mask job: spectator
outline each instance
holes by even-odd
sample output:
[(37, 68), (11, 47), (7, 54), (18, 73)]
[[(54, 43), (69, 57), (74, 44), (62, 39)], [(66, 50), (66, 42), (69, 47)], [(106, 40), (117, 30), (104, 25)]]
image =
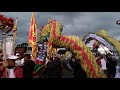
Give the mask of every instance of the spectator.
[(78, 60), (76, 60), (73, 56), (72, 60), (69, 61), (71, 62), (69, 62), (71, 66), (74, 70), (74, 78), (78, 78), (76, 79), (81, 78), (87, 78), (87, 74), (86, 73), (79, 63)]
[(33, 73), (35, 64), (33, 60), (31, 60), (31, 56), (29, 54), (25, 54), (24, 57), (24, 65), (22, 66), (24, 75), (24, 78), (33, 78), (33, 74), (32, 76)]
[[(16, 67), (15, 65), (15, 61), (18, 57), (14, 55), (9, 55), (6, 63), (7, 67), (6, 69), (5, 67), (1, 70), (3, 70), (2, 78), (23, 78), (23, 71), (21, 67)], [(5, 66), (5, 64), (2, 65)]]
[(107, 71), (106, 62), (107, 61), (102, 55), (101, 60), (101, 68), (103, 72), (107, 75)]
[(16, 61), (15, 60), (16, 66), (22, 66), (21, 59), (21, 57), (19, 53), (17, 53), (16, 56), (18, 57)]
[(117, 63), (113, 57), (112, 59), (112, 56), (109, 52), (106, 56), (107, 60), (106, 64), (107, 70), (107, 74), (108, 78), (114, 78), (116, 74), (116, 69)]
[(43, 78), (61, 78), (61, 64), (60, 60), (56, 57), (53, 58), (52, 56), (49, 61), (49, 59), (47, 60), (46, 61), (46, 68), (43, 73)]

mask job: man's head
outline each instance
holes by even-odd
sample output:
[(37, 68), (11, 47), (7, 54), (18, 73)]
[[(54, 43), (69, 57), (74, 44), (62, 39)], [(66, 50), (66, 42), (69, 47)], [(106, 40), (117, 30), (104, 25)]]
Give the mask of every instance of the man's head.
[(9, 55), (7, 59), (8, 63), (8, 67), (14, 67), (15, 65), (15, 61), (16, 61), (18, 57), (14, 55)]
[(30, 54), (25, 54), (24, 57), (24, 62), (26, 62), (30, 60), (31, 58)]
[(20, 47), (16, 47), (18, 48), (15, 48), (15, 56), (18, 52), (20, 54), (20, 58), (23, 59), (25, 51), (25, 48)]

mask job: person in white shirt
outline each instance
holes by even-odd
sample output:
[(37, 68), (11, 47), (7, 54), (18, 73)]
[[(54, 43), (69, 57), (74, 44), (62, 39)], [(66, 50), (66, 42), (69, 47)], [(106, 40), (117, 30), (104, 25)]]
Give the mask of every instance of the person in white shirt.
[(17, 67), (18, 66), (22, 66), (24, 63), (24, 57), (22, 60), (20, 54), (18, 53), (16, 53), (16, 55), (18, 58), (15, 62)]
[(15, 66), (15, 62), (18, 57), (14, 55), (9, 55), (7, 58), (8, 65), (6, 69), (6, 78), (23, 78), (23, 72), (22, 68), (18, 67)]
[(9, 78), (16, 78), (15, 73), (14, 74), (15, 66), (14, 68), (13, 68), (8, 69), (7, 67), (8, 77)]
[(102, 69), (104, 73), (107, 74), (107, 70), (106, 63), (106, 58), (102, 56), (101, 63), (102, 67), (101, 65), (101, 71)]

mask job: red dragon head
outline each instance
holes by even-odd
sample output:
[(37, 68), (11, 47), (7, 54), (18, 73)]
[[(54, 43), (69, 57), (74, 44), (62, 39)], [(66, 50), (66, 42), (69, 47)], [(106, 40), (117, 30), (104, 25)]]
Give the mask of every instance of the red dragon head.
[(6, 33), (9, 33), (12, 29), (14, 26), (14, 19), (12, 18), (7, 18), (3, 15), (0, 15), (0, 30), (5, 30)]

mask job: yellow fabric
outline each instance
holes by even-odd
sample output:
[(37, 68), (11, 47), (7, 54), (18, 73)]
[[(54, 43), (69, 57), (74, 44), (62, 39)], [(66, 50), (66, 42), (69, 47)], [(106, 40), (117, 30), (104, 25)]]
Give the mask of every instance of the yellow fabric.
[[(45, 29), (43, 30), (45, 31), (40, 34), (44, 37), (46, 34), (50, 33), (49, 42), (53, 42), (51, 43), (60, 47), (63, 46), (67, 49), (71, 49), (69, 50), (72, 51), (74, 56), (75, 56), (76, 59), (78, 59), (78, 61), (81, 65), (83, 69), (84, 69), (87, 74), (89, 78), (106, 78), (106, 76), (97, 64), (96, 61), (96, 60), (93, 54), (89, 49), (79, 37), (73, 36), (65, 36), (61, 34), (63, 28), (61, 24), (59, 22), (55, 21), (54, 20), (51, 24), (51, 28), (48, 30), (49, 29)], [(85, 53), (88, 59), (89, 63), (84, 60), (85, 56), (84, 56), (83, 52)], [(81, 51), (78, 49), (77, 49), (74, 47), (75, 43), (76, 43), (78, 47), (82, 49)], [(91, 71), (90, 67), (90, 63), (93, 68), (93, 71)], [(67, 52), (64, 57), (70, 53), (68, 52)], [(70, 45), (70, 41), (72, 42)], [(56, 27), (55, 25), (56, 23)], [(47, 28), (47, 25), (46, 26)], [(93, 74), (94, 73), (96, 74)]]
[(96, 32), (96, 35), (98, 35), (107, 41), (112, 45), (115, 47), (118, 52), (118, 53), (120, 57), (120, 42), (114, 38), (109, 36), (110, 35), (104, 34), (103, 33), (99, 31), (100, 32)]

